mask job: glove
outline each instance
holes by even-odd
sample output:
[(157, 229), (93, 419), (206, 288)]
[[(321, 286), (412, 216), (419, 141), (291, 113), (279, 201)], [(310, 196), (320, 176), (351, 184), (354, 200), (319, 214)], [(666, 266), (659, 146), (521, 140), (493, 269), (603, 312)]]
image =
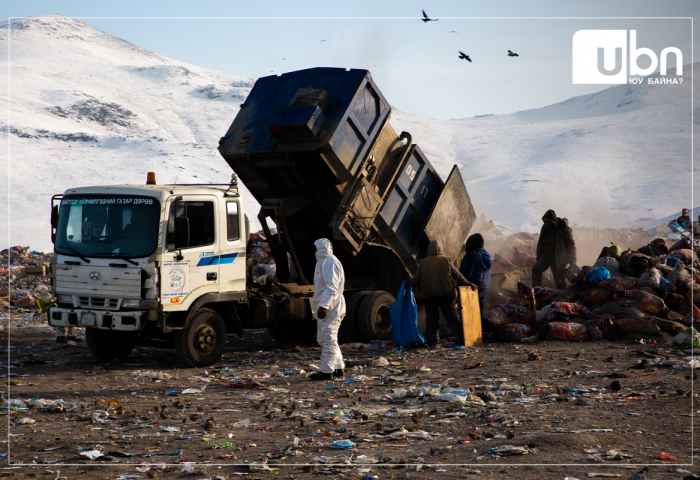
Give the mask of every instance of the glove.
[(326, 315), (326, 314), (328, 311), (328, 309), (323, 307), (320, 307), (317, 314), (317, 318), (321, 319), (325, 319)]

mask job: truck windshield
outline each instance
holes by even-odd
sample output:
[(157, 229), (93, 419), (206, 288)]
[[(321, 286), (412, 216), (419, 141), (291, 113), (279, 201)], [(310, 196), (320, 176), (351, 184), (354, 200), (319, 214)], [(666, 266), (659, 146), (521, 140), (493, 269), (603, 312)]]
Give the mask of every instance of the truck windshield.
[(158, 241), (160, 210), (160, 204), (157, 199), (150, 197), (122, 196), (65, 196), (61, 202), (55, 247), (58, 253), (74, 256), (77, 252), (86, 257), (109, 257), (113, 256), (132, 257), (145, 257), (154, 252)]

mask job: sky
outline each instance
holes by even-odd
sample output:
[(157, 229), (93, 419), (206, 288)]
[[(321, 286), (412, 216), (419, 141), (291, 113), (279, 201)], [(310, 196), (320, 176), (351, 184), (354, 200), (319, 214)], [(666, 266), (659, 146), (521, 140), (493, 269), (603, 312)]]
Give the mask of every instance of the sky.
[[(369, 69), (391, 106), (413, 115), (442, 119), (471, 117), (476, 115), (510, 113), (543, 106), (604, 89), (609, 85), (573, 85), (572, 80), (572, 37), (577, 30), (623, 29), (637, 31), (637, 48), (648, 47), (657, 54), (669, 45), (681, 49), (684, 65), (693, 62), (692, 20), (666, 17), (695, 17), (700, 10), (700, 2), (631, 0), (574, 2), (505, 0), (488, 2), (370, 1), (337, 2), (301, 1), (232, 2), (228, 1), (106, 1), (100, 2), (27, 0), (0, 4), (0, 18), (56, 14), (68, 16), (151, 51), (184, 62), (252, 78), (319, 66)], [(424, 23), (420, 19), (422, 8), (437, 21)], [(649, 58), (643, 55), (637, 62), (640, 67), (648, 66)], [(460, 50), (470, 56), (472, 63), (458, 59)], [(599, 17), (651, 17), (646, 19), (604, 19)], [(521, 56), (508, 58), (509, 48)], [(674, 65), (674, 55), (669, 56), (670, 67)]]

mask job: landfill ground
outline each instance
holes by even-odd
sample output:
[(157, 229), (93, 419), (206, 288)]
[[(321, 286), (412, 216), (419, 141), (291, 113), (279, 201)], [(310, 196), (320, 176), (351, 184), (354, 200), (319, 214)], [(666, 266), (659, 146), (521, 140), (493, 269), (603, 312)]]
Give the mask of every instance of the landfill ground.
[[(54, 334), (37, 314), (11, 312), (11, 341), (6, 330), (0, 332), (4, 361), (17, 366), (9, 368), (9, 400), (43, 399), (32, 408), (1, 411), (7, 417), (9, 462), (0, 462), (0, 476), (83, 479), (146, 478), (234, 478), (241, 473), (249, 478), (365, 478), (584, 479), (595, 473), (627, 479), (642, 468), (628, 464), (651, 464), (649, 479), (681, 478), (700, 469), (692, 466), (692, 374), (689, 365), (690, 353), (667, 344), (632, 341), (567, 343), (554, 340), (530, 344), (493, 343), (460, 351), (443, 348), (433, 351), (418, 349), (395, 355), (391, 346), (345, 352), (345, 361), (388, 359), (389, 365), (346, 369), (346, 379), (368, 377), (365, 381), (308, 381), (309, 364), (318, 365), (320, 347), (279, 344), (263, 330), (248, 330), (243, 340), (233, 335), (220, 365), (208, 368), (183, 368), (176, 363), (173, 351), (140, 347), (120, 361), (106, 363), (93, 359), (85, 345), (54, 345)], [(410, 393), (430, 385), (472, 390), (466, 403), (437, 401), (429, 395), (400, 398), (402, 387)], [(505, 445), (519, 447), (520, 455), (502, 456), (486, 453)], [(352, 450), (330, 449), (331, 442), (346, 440), (357, 444)], [(266, 388), (232, 388), (230, 384), (250, 383), (249, 376)], [(476, 394), (495, 393), (495, 401), (484, 403)], [(630, 367), (644, 360), (658, 365), (644, 369)], [(609, 387), (616, 379), (622, 388), (615, 393)], [(677, 461), (659, 461), (661, 451)], [(527, 360), (531, 353), (541, 356), (542, 360)], [(399, 391), (399, 399), (386, 397)]]

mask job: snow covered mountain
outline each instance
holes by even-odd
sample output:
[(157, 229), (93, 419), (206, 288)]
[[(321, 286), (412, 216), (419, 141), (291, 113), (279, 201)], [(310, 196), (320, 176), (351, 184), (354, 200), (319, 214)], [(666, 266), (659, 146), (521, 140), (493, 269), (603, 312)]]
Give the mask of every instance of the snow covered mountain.
[[(620, 85), (592, 94), (572, 98), (550, 106), (506, 115), (490, 115), (458, 120), (429, 120), (398, 112), (394, 115), (392, 123), (397, 130), (409, 130), (441, 174), (446, 174), (454, 163), (459, 164), (476, 211), (510, 226), (516, 231), (539, 231), (542, 215), (551, 208), (574, 224), (593, 227), (639, 227), (686, 208), (691, 208), (691, 161), (692, 155), (691, 78), (698, 65), (684, 65), (682, 85), (650, 85), (659, 75), (650, 76), (640, 85)], [(696, 126), (700, 121), (700, 111), (696, 110), (694, 119)]]
[[(157, 55), (69, 18), (57, 15), (36, 17), (0, 24), (0, 90), (10, 95), (0, 97), (0, 111), (10, 113), (0, 121), (4, 147), (0, 161), (0, 170), (9, 174), (0, 176), (0, 205), (9, 205), (9, 214), (0, 218), (0, 248), (18, 244), (51, 251), (49, 221), (50, 197), (71, 187), (106, 184), (144, 183), (147, 171), (155, 171), (158, 183), (227, 183), (231, 172), (216, 148), (253, 84), (251, 79), (190, 65)], [(459, 163), (476, 211), (518, 230), (538, 231), (542, 214), (551, 207), (575, 224), (593, 226), (637, 226), (691, 205), (691, 66), (685, 66), (682, 85), (623, 85), (542, 108), (515, 113), (454, 120), (431, 120), (395, 111), (391, 123), (397, 131), (408, 130), (444, 178), (454, 163)], [(257, 212), (257, 204), (244, 188), (248, 211)]]

